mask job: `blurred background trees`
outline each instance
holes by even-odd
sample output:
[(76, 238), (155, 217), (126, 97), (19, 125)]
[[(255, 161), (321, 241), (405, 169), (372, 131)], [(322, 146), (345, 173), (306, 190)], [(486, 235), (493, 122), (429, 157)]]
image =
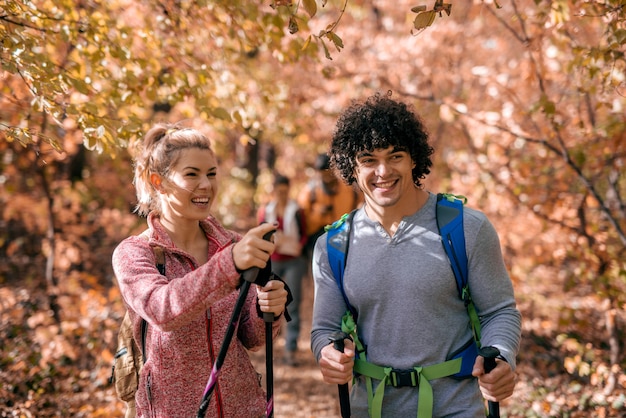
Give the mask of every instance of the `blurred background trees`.
[[(154, 121), (180, 121), (208, 132), (221, 159), (222, 189), (216, 215), (236, 230), (251, 226), (256, 203), (263, 197), (269, 175), (274, 168), (293, 178), (296, 186), (305, 182), (316, 152), (324, 152), (338, 112), (352, 100), (387, 91), (413, 104), (431, 131), (436, 166), (426, 187), (466, 195), (470, 205), (485, 211), (497, 226), (525, 318), (525, 337), (528, 387), (538, 378), (544, 391), (575, 392), (575, 383), (593, 389), (594, 395), (577, 407), (583, 410), (624, 396), (624, 327), (626, 303), (626, 116), (625, 0), (500, 0), (451, 1), (451, 15), (436, 13), (431, 27), (415, 27), (412, 7), (424, 4), (430, 12), (438, 2), (339, 0), (266, 1), (114, 0), (4, 0), (0, 12), (1, 63), (0, 92), (0, 273), (2, 318), (1, 341), (56, 323), (58, 336), (42, 335), (34, 344), (39, 347), (68, 340), (85, 342), (90, 327), (104, 332), (85, 360), (76, 352), (66, 362), (107, 365), (104, 352), (112, 349), (116, 323), (121, 311), (110, 266), (110, 254), (117, 241), (140, 229), (144, 221), (133, 215), (132, 169), (128, 151)], [(71, 313), (68, 301), (84, 300), (86, 287), (96, 290), (109, 310), (82, 324), (84, 313)], [(21, 388), (12, 377), (0, 392), (2, 400), (42, 387), (45, 380), (37, 373), (28, 387)], [(19, 372), (37, 366), (51, 374), (51, 359), (32, 358)], [(565, 374), (571, 384), (552, 386), (546, 376)], [(536, 416), (560, 414), (542, 404)], [(0, 364), (16, 364), (15, 357), (5, 355)], [(19, 305), (22, 313), (5, 313)], [(33, 344), (24, 338), (22, 350)]]

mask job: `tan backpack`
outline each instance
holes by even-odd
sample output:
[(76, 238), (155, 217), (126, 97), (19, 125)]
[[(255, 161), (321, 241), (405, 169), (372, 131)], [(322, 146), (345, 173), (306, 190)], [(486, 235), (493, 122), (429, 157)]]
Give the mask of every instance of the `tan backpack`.
[[(121, 324), (118, 335), (118, 344), (112, 367), (112, 371), (109, 383), (115, 383), (116, 392), (119, 399), (128, 403), (130, 408), (134, 409), (134, 400), (138, 385), (140, 371), (147, 358), (145, 352), (145, 347), (148, 325), (145, 319), (141, 318), (141, 346), (134, 340), (132, 330), (132, 322), (129, 313), (127, 311)], [(165, 259), (162, 247), (153, 247), (157, 261), (156, 265), (162, 275), (165, 275)]]

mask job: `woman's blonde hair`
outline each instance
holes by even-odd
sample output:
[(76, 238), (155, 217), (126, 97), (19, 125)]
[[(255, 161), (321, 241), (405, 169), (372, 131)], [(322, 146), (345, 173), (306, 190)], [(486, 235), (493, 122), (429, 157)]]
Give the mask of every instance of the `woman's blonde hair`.
[(186, 128), (178, 124), (160, 123), (150, 129), (145, 135), (136, 153), (134, 164), (134, 184), (138, 201), (135, 211), (144, 217), (151, 211), (161, 212), (160, 201), (157, 197), (156, 191), (150, 180), (150, 174), (155, 173), (166, 179), (171, 169), (177, 162), (182, 150), (194, 148), (213, 152), (210, 141), (205, 135), (196, 129)]

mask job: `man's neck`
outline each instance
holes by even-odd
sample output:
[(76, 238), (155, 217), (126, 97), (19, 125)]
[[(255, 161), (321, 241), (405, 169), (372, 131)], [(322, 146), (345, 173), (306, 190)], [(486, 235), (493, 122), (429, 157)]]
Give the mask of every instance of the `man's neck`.
[(404, 217), (412, 215), (421, 209), (426, 203), (429, 197), (429, 193), (419, 188), (415, 188), (414, 192), (404, 197), (401, 202), (392, 206), (384, 207), (376, 207), (367, 204), (367, 198), (364, 206), (367, 215), (371, 219), (380, 223), (390, 236), (394, 235), (400, 223)]

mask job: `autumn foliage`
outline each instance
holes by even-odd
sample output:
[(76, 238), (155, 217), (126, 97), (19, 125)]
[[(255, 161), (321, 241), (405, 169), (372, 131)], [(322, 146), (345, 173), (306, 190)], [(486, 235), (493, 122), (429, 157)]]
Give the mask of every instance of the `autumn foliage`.
[[(107, 384), (117, 328), (124, 312), (110, 264), (111, 251), (122, 238), (142, 230), (144, 221), (132, 213), (134, 201), (129, 150), (155, 120), (182, 121), (208, 133), (220, 158), (220, 201), (215, 214), (233, 229), (249, 228), (275, 168), (294, 179), (294, 193), (306, 181), (316, 152), (324, 151), (339, 109), (378, 90), (410, 102), (427, 123), (435, 151), (435, 167), (425, 187), (467, 196), (470, 205), (485, 211), (497, 227), (524, 319), (518, 390), (503, 406), (504, 417), (617, 417), (626, 415), (625, 339), (626, 319), (626, 8), (623, 0), (448, 0), (450, 15), (433, 0), (381, 2), (347, 0), (250, 2), (241, 0), (195, 1), (5, 0), (0, 11), (0, 271), (0, 416), (121, 416), (122, 407)], [(285, 416), (337, 416), (333, 388), (322, 390), (309, 357), (299, 384), (282, 368), (282, 410)], [(311, 406), (322, 398), (328, 407), (324, 410)]]

